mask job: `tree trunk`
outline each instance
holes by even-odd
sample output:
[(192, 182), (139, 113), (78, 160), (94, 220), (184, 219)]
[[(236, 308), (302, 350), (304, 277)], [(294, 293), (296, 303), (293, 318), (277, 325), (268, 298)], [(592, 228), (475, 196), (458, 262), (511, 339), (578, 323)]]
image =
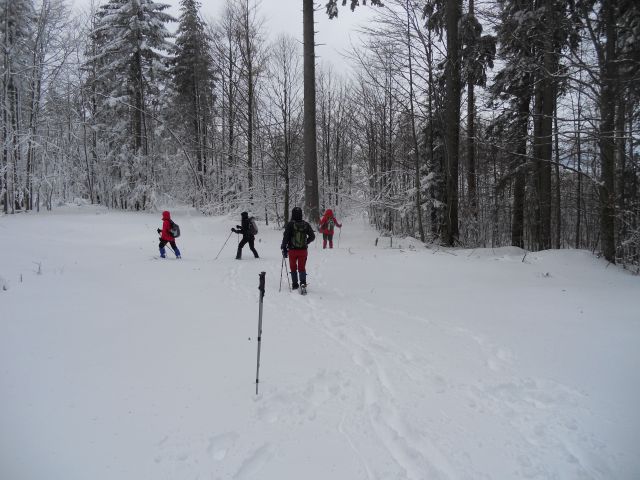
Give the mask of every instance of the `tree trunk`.
[(581, 91), (578, 89), (578, 106), (576, 132), (576, 143), (577, 141), (576, 150), (577, 169), (578, 173), (577, 175), (576, 208), (576, 221), (575, 244), (575, 248), (577, 249), (581, 248), (581, 227), (582, 205), (582, 178), (581, 169), (582, 159), (581, 136)]
[[(625, 100), (619, 100), (616, 115), (616, 131), (615, 135), (617, 164), (618, 168), (618, 188), (616, 194), (618, 202), (618, 226), (617, 230), (620, 240), (624, 239), (627, 233), (626, 224), (626, 217), (625, 213), (626, 207), (626, 194), (625, 181), (627, 176), (626, 165), (626, 142), (625, 138), (626, 116)], [(620, 98), (625, 98), (621, 89), (616, 97)]]
[(445, 244), (453, 247), (459, 236), (458, 213), (458, 176), (459, 166), (458, 162), (459, 146), (461, 80), (460, 75), (458, 23), (461, 15), (461, 0), (447, 0), (446, 7), (447, 51), (447, 57), (445, 73), (446, 79), (446, 110), (445, 114), (446, 158), (446, 188), (447, 196), (445, 220)]
[(254, 142), (254, 105), (255, 101), (254, 94), (254, 88), (253, 53), (250, 35), (249, 9), (249, 5), (247, 4), (245, 15), (245, 23), (244, 27), (246, 55), (245, 60), (246, 61), (248, 89), (247, 94), (247, 156), (248, 178), (248, 183), (250, 203), (253, 204), (253, 164)]
[[(478, 231), (477, 189), (476, 182), (475, 145), (475, 109), (474, 84), (470, 74), (468, 81), (467, 88), (468, 92), (467, 107), (467, 165), (468, 169), (467, 174), (468, 193), (472, 227), (472, 239), (474, 246), (477, 241)], [(474, 0), (469, 0), (469, 15), (474, 17)]]
[(514, 185), (513, 201), (512, 224), (512, 245), (522, 248), (524, 248), (524, 211), (526, 188), (526, 179), (525, 170), (527, 162), (527, 137), (529, 117), (530, 101), (529, 89), (527, 87), (524, 91), (519, 101), (517, 127), (515, 135), (518, 141), (515, 164), (516, 171)]
[(560, 250), (561, 246), (562, 220), (561, 209), (561, 187), (560, 164), (559, 137), (557, 114), (557, 98), (554, 107), (554, 118), (553, 116), (555, 135), (555, 211), (556, 217), (555, 248)]
[(601, 215), (601, 239), (603, 256), (610, 262), (615, 263), (615, 152), (614, 133), (615, 127), (616, 81), (616, 49), (617, 35), (615, 21), (615, 5), (614, 0), (604, 0), (602, 8), (606, 42), (604, 49), (604, 55), (601, 70), (600, 114), (601, 114), (599, 143), (602, 178), (602, 183), (600, 187)]
[(551, 175), (553, 116), (555, 101), (555, 86), (551, 76), (556, 69), (554, 58), (555, 54), (551, 51), (552, 47), (550, 38), (545, 38), (545, 51), (543, 55), (543, 67), (536, 78), (535, 95), (534, 132), (534, 144), (533, 151), (535, 170), (536, 202), (535, 207), (535, 247), (538, 251), (551, 248), (551, 212), (552, 208), (551, 193)]
[(410, 31), (410, 7), (409, 0), (407, 0), (406, 6), (407, 14), (407, 41), (409, 66), (410, 110), (410, 115), (411, 121), (414, 156), (415, 172), (415, 182), (416, 194), (415, 198), (416, 206), (416, 212), (418, 227), (418, 231), (421, 241), (425, 242), (425, 233), (423, 223), (421, 193), (421, 173), (419, 147), (416, 124), (415, 118), (414, 95), (413, 72), (412, 55)]
[(304, 77), (304, 154), (305, 186), (305, 206), (307, 215), (310, 221), (316, 224), (319, 222), (319, 201), (316, 142), (316, 97), (314, 25), (314, 0), (303, 0)]

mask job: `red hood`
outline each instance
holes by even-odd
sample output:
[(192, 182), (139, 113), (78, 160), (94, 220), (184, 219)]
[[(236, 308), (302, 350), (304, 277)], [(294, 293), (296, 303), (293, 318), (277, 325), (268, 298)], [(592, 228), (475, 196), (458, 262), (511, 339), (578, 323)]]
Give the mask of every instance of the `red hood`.
[(162, 219), (165, 220), (170, 220), (170, 212), (168, 211), (163, 211), (162, 214)]
[(333, 217), (333, 213), (331, 209), (327, 209), (324, 214), (321, 220), (321, 223), (323, 223), (327, 221), (331, 218)]

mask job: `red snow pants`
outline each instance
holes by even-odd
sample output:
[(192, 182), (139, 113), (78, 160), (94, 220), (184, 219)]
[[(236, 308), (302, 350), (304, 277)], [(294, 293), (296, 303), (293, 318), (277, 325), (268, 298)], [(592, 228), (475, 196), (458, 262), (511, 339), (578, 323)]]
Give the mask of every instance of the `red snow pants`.
[(307, 272), (305, 270), (308, 253), (307, 249), (293, 249), (288, 251), (288, 255), (290, 266), (290, 272)]

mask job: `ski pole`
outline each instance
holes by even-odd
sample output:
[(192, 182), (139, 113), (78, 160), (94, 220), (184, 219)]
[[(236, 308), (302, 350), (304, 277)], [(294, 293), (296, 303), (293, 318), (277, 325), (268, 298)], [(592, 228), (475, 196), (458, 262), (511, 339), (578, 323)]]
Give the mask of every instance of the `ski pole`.
[(259, 275), (259, 289), (260, 293), (259, 302), (259, 312), (258, 335), (257, 360), (256, 379), (256, 395), (258, 395), (259, 379), (260, 356), (261, 350), (262, 321), (263, 309), (263, 300), (265, 293), (265, 280), (266, 272), (261, 272)]
[(230, 233), (223, 245), (219, 252), (215, 258), (214, 261), (217, 260), (220, 254), (226, 245), (233, 232), (230, 232)]
[(341, 232), (341, 227), (339, 230), (339, 235), (337, 247), (340, 248), (340, 244)]
[(282, 282), (285, 259), (283, 255), (282, 259), (281, 268), (280, 282), (279, 287), (279, 292), (281, 292)]

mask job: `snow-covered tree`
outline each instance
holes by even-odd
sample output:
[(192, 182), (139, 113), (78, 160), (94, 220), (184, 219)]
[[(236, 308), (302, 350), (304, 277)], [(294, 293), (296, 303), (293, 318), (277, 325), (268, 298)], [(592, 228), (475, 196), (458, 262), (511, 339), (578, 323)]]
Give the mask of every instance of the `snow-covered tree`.
[(213, 186), (206, 181), (210, 166), (210, 153), (209, 144), (212, 131), (212, 113), (214, 98), (213, 92), (215, 76), (212, 57), (211, 39), (207, 33), (205, 24), (199, 15), (200, 4), (195, 0), (180, 0), (181, 12), (172, 62), (173, 86), (175, 92), (172, 116), (175, 116), (175, 121), (186, 142), (196, 161), (197, 183), (200, 190), (198, 202), (207, 200), (208, 190)]
[(0, 193), (3, 199), (3, 208), (5, 213), (20, 208), (21, 197), (19, 189), (18, 172), (18, 167), (21, 161), (22, 151), (19, 139), (23, 127), (21, 119), (24, 105), (20, 100), (28, 85), (28, 73), (30, 66), (30, 56), (32, 37), (32, 27), (35, 17), (33, 2), (29, 0), (1, 0), (0, 5), (0, 45), (2, 49), (2, 67), (0, 99), (2, 111), (2, 163), (0, 167), (1, 178), (0, 183)]
[(164, 11), (169, 5), (155, 3), (150, 0), (109, 0), (99, 11), (95, 28), (92, 33), (95, 55), (89, 59), (87, 67), (95, 73), (95, 97), (98, 104), (96, 128), (105, 128), (109, 130), (107, 150), (112, 173), (116, 178), (116, 196), (112, 198), (113, 204), (125, 208), (144, 208), (151, 192), (153, 181), (153, 162), (154, 112), (163, 100), (163, 86), (166, 85), (168, 68), (166, 53), (174, 46), (167, 40), (171, 35), (165, 25), (174, 19)]

